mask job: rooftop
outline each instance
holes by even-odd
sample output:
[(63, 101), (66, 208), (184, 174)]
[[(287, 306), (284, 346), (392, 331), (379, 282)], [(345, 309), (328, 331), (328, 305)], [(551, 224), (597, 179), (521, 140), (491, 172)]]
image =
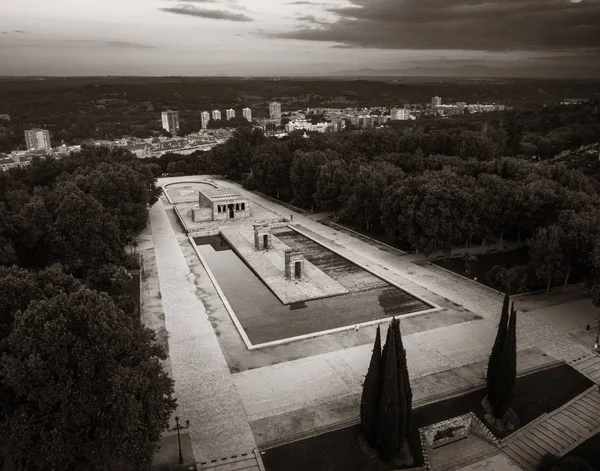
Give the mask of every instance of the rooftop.
[(241, 195), (230, 189), (224, 188), (219, 188), (207, 187), (199, 189), (199, 190), (205, 197), (214, 202), (226, 200), (234, 198), (241, 198)]

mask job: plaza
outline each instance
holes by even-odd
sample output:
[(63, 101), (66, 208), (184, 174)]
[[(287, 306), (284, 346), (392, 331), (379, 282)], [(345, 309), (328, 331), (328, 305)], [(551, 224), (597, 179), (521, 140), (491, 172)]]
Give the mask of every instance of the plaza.
[[(141, 249), (144, 260), (156, 259), (156, 274), (144, 280), (143, 317), (160, 328), (162, 316), (169, 357), (167, 362), (174, 380), (180, 415), (191, 419), (190, 437), (196, 459), (200, 463), (267, 448), (357, 421), (362, 379), (367, 368), (377, 324), (399, 315), (415, 399), (424, 403), (481, 381), (495, 334), (502, 300), (498, 293), (404, 255), (338, 231), (313, 219), (311, 215), (296, 213), (231, 183), (214, 177), (160, 178), (159, 183), (168, 195), (150, 209), (151, 237)], [(554, 292), (547, 297), (535, 294), (514, 299), (522, 313), (518, 321), (519, 369), (538, 368), (557, 360), (569, 361), (590, 354), (591, 333), (584, 328), (594, 320), (594, 311), (583, 304), (578, 286)], [(267, 261), (240, 261), (244, 250), (232, 250), (226, 246), (240, 247), (234, 237), (244, 240), (248, 251), (255, 249), (253, 225), (272, 225), (271, 234), (272, 253), (269, 263), (278, 270), (277, 279), (281, 284), (290, 282), (310, 300), (283, 303), (265, 281), (274, 268), (256, 268)], [(205, 179), (245, 200), (245, 218), (194, 221), (192, 208), (198, 204), (198, 191)], [(315, 283), (317, 289), (332, 291), (322, 299), (307, 285), (301, 290), (302, 280), (285, 280), (285, 248), (300, 250), (317, 275), (334, 282), (326, 289), (323, 282)], [(246, 275), (227, 277), (227, 263), (209, 257), (227, 252), (229, 258), (244, 266)], [(320, 322), (303, 313), (308, 310), (295, 304), (331, 303)], [(286, 306), (286, 316), (255, 307), (268, 295), (275, 306)], [(347, 317), (349, 309), (337, 301), (349, 296), (363, 317)], [(252, 296), (245, 296), (239, 288), (241, 279), (253, 279)], [(250, 350), (228, 308), (234, 312), (252, 346), (260, 346)], [(213, 237), (213, 243), (198, 245), (193, 239)], [(577, 310), (567, 321), (564, 313)], [(205, 266), (197, 253), (202, 248)], [(379, 308), (382, 314), (369, 317)]]

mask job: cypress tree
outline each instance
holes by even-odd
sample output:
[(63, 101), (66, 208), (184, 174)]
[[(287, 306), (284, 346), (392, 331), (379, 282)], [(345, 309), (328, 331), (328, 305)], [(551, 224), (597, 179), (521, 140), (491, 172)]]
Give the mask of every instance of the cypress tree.
[(502, 419), (510, 407), (513, 399), (516, 380), (516, 311), (513, 304), (511, 307), (511, 313), (507, 333), (501, 354), (496, 369), (496, 379), (494, 380), (495, 400), (491, 405), (493, 410), (494, 416), (498, 419)]
[(387, 332), (386, 343), (384, 350), (382, 368), (382, 387), (378, 414), (377, 445), (380, 458), (386, 462), (390, 462), (396, 457), (399, 450), (400, 408), (398, 392), (398, 379), (395, 350), (395, 337), (391, 325)]
[(507, 287), (503, 303), (501, 315), (496, 338), (489, 358), (486, 381), (487, 385), (487, 394), (490, 405), (493, 405), (496, 400), (494, 382), (496, 378), (496, 370), (500, 355), (503, 348), (508, 329), (509, 311), (509, 296), (510, 298), (509, 288)]
[(412, 393), (407, 363), (406, 352), (404, 348), (400, 328), (400, 321), (394, 318), (392, 322), (392, 326), (394, 330), (396, 353), (396, 359), (398, 374), (399, 395), (403, 395), (405, 404), (404, 414), (405, 430), (400, 432), (400, 445), (401, 447), (404, 441), (410, 434), (411, 421), (412, 403)]
[(371, 447), (375, 447), (377, 443), (377, 423), (381, 385), (381, 349), (380, 328), (378, 325), (370, 363), (363, 386), (363, 390), (361, 402), (361, 418), (362, 432), (365, 439)]

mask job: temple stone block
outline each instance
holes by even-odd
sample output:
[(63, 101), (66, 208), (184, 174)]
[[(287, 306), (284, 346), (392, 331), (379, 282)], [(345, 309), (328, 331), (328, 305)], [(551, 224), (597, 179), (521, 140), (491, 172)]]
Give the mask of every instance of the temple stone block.
[(268, 250), (272, 248), (272, 238), (271, 227), (268, 225), (253, 225), (254, 229), (254, 234), (255, 250), (259, 251), (264, 250)]
[(305, 260), (304, 257), (300, 251), (289, 249), (285, 250), (285, 273), (286, 279), (292, 280), (295, 279), (301, 280), (304, 276), (304, 264)]

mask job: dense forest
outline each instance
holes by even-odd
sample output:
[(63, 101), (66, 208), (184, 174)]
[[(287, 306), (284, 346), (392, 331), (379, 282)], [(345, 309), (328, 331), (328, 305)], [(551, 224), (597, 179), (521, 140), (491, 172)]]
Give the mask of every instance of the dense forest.
[(401, 79), (386, 81), (371, 80), (313, 79), (287, 79), (183, 78), (87, 77), (89, 78), (0, 79), (0, 114), (8, 113), (12, 121), (0, 121), (0, 152), (24, 148), (23, 129), (38, 127), (49, 129), (53, 143), (78, 144), (89, 138), (110, 139), (125, 136), (148, 137), (161, 131), (160, 112), (169, 109), (178, 110), (180, 115), (180, 136), (200, 130), (200, 112), (205, 110), (234, 108), (239, 116), (243, 107), (252, 107), (253, 118), (268, 117), (268, 101), (281, 101), (283, 111), (312, 107), (340, 107), (397, 106), (407, 103), (429, 103), (432, 96), (442, 96), (445, 103), (464, 101), (471, 103), (482, 102), (499, 102), (518, 107), (544, 103), (557, 103), (566, 98), (595, 98), (600, 92), (600, 82), (591, 80), (462, 79)]
[(22, 469), (101, 470), (111, 469), (125, 471), (147, 469), (159, 438), (175, 407), (172, 381), (161, 366), (166, 353), (155, 341), (155, 333), (144, 327), (140, 320), (139, 303), (124, 288), (131, 285), (132, 272), (139, 268), (134, 239), (147, 226), (149, 206), (159, 199), (154, 177), (158, 169), (139, 161), (130, 153), (117, 150), (100, 149), (83, 151), (61, 160), (36, 158), (28, 167), (16, 168), (0, 173), (0, 404), (0, 468), (7, 459)]
[[(564, 156), (572, 150), (598, 142), (600, 135), (600, 116), (596, 101), (578, 106), (550, 106), (534, 110), (514, 111), (485, 116), (459, 117), (455, 119), (407, 123), (402, 127), (333, 134), (312, 134), (308, 140), (300, 133), (292, 133), (285, 139), (266, 138), (260, 130), (239, 129), (228, 142), (211, 150), (184, 157), (171, 154), (152, 160), (167, 174), (221, 174), (244, 183), (247, 188), (257, 190), (303, 208), (334, 211), (340, 221), (375, 232), (385, 232), (412, 250), (429, 254), (441, 250), (450, 255), (453, 246), (492, 238), (527, 243), (531, 262), (526, 266), (517, 266), (492, 274), (500, 284), (511, 278), (517, 290), (525, 286), (527, 278), (535, 278), (548, 286), (558, 278), (566, 283), (573, 272), (591, 273), (596, 264), (600, 274), (600, 189), (598, 167), (589, 167), (586, 159), (567, 164)], [(595, 249), (598, 259), (588, 257)]]

